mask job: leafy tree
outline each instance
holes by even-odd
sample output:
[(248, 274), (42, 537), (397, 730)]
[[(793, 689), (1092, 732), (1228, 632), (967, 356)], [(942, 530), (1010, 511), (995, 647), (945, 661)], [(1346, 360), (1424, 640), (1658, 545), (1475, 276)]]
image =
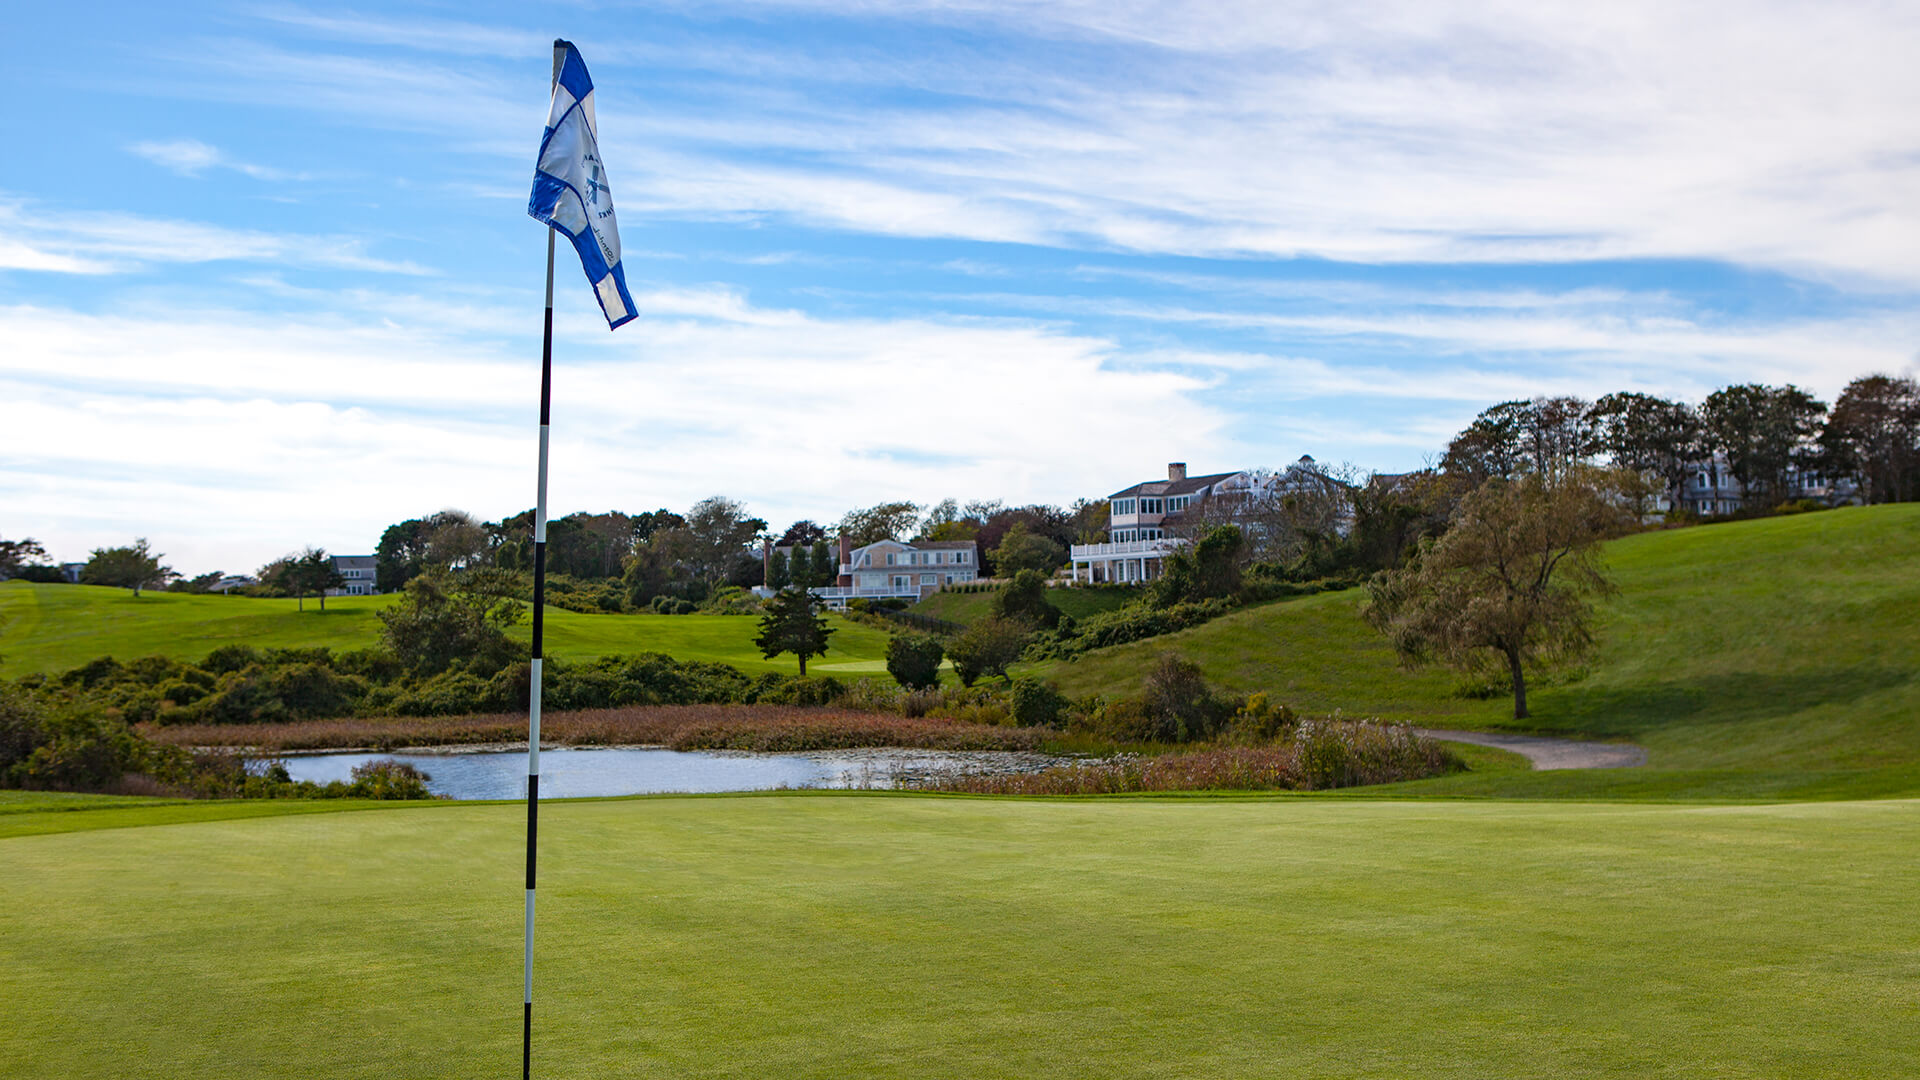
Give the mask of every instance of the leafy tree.
[(1599, 542), (1623, 526), (1625, 515), (1610, 479), (1587, 468), (1557, 478), (1531, 472), (1512, 481), (1494, 479), (1462, 500), (1457, 523), (1444, 535), (1426, 545), (1409, 567), (1380, 575), (1371, 581), (1365, 615), (1409, 663), (1436, 658), (1469, 669), (1490, 651), (1504, 661), (1512, 683), (1515, 719), (1528, 717), (1524, 665), (1543, 659), (1576, 655), (1591, 646), (1591, 597), (1611, 591), (1597, 555)]
[(1063, 546), (1050, 538), (1032, 532), (1025, 521), (1017, 521), (1002, 537), (990, 556), (997, 576), (1010, 579), (1023, 571), (1031, 571), (1047, 576), (1066, 562), (1067, 552)]
[(1438, 536), (1448, 528), (1459, 489), (1450, 479), (1429, 469), (1418, 472), (1393, 476), (1378, 475), (1352, 490), (1354, 520), (1349, 537), (1356, 557), (1362, 567), (1378, 570), (1400, 567), (1421, 539)]
[(809, 547), (826, 539), (826, 531), (820, 526), (809, 520), (795, 521), (775, 542), (775, 546), (797, 548)]
[(162, 553), (151, 552), (146, 538), (138, 538), (133, 546), (95, 549), (81, 573), (81, 583), (130, 588), (137, 599), (143, 588), (164, 586), (167, 581), (178, 575), (170, 568), (161, 564)]
[(974, 622), (947, 645), (947, 654), (963, 684), (970, 687), (981, 678), (994, 675), (1005, 676), (1010, 665), (1018, 660), (1025, 648), (1032, 629), (1031, 625), (1023, 620), (991, 614)]
[(887, 653), (887, 671), (900, 685), (909, 689), (925, 689), (937, 685), (939, 668), (944, 656), (944, 648), (937, 638), (920, 634), (896, 634), (889, 638)]
[(931, 508), (922, 520), (914, 537), (915, 541), (930, 541), (948, 539), (966, 539), (971, 537), (943, 535), (967, 527), (956, 499), (946, 498)]
[(1143, 704), (1155, 738), (1168, 742), (1183, 742), (1208, 738), (1224, 727), (1233, 709), (1216, 695), (1197, 664), (1168, 652), (1159, 657), (1143, 683)]
[(995, 594), (992, 609), (995, 615), (1023, 621), (1035, 626), (1051, 628), (1058, 625), (1063, 613), (1048, 601), (1046, 575), (1035, 569), (1021, 569), (1013, 576), (1012, 580)]
[(1869, 503), (1911, 501), (1920, 497), (1920, 384), (1911, 378), (1871, 375), (1854, 379), (1842, 392), (1820, 437), (1834, 468), (1859, 480), (1864, 500)]
[(1148, 599), (1155, 607), (1168, 607), (1180, 602), (1197, 602), (1214, 598), (1231, 598), (1240, 591), (1242, 558), (1245, 548), (1245, 535), (1237, 526), (1227, 525), (1214, 528), (1196, 542), (1172, 553), (1164, 561), (1164, 573), (1151, 586)]
[(765, 658), (771, 659), (784, 653), (794, 653), (798, 659), (800, 676), (805, 676), (808, 657), (824, 655), (828, 647), (828, 638), (835, 632), (819, 612), (822, 602), (805, 589), (789, 588), (780, 591), (767, 601), (755, 642)]
[(1599, 447), (1609, 456), (1612, 466), (1659, 478), (1670, 501), (1677, 506), (1687, 477), (1695, 464), (1708, 455), (1705, 428), (1697, 411), (1687, 404), (1638, 393), (1624, 392), (1609, 394), (1599, 399), (1590, 410)]
[(520, 619), (523, 608), (516, 598), (521, 580), (511, 572), (492, 569), (470, 571), (460, 576), (435, 566), (409, 580), (398, 603), (380, 611), (383, 643), (408, 670), (416, 674), (435, 674), (460, 664), (475, 674), (490, 674), (505, 666), (517, 652), (504, 631)]
[(1746, 501), (1764, 495), (1769, 506), (1785, 501), (1789, 493), (1788, 476), (1792, 470), (1812, 464), (1812, 452), (1826, 406), (1796, 386), (1770, 387), (1758, 383), (1726, 387), (1708, 396), (1700, 409), (1711, 447), (1724, 453)]
[(331, 559), (323, 549), (307, 547), (302, 552), (282, 557), (261, 568), (257, 573), (259, 581), (281, 595), (293, 595), (299, 600), (299, 610), (304, 611), (304, 596), (317, 594), (320, 599), (320, 610), (324, 612), (325, 590), (340, 587), (345, 581), (333, 567)]
[(1473, 488), (1491, 478), (1511, 478), (1529, 470), (1556, 474), (1584, 463), (1597, 449), (1596, 435), (1588, 404), (1576, 397), (1537, 397), (1531, 400), (1503, 402), (1482, 412), (1471, 425), (1452, 440), (1442, 461), (1442, 470)]
[(707, 585), (709, 590), (727, 581), (750, 546), (768, 527), (764, 520), (747, 516), (744, 505), (727, 497), (715, 495), (696, 503), (686, 516), (686, 525), (678, 531), (684, 539), (680, 554), (690, 574)]
[(790, 572), (788, 556), (785, 552), (777, 549), (770, 553), (766, 578), (766, 587), (777, 590), (785, 588), (794, 583)]
[(852, 548), (857, 548), (886, 539), (899, 539), (912, 533), (918, 520), (919, 506), (909, 502), (888, 502), (864, 509), (847, 512), (839, 524), (837, 534), (848, 539)]
[(167, 585), (167, 591), (194, 594), (207, 594), (226, 576), (223, 571), (217, 570), (188, 579), (183, 577), (171, 582)]
[(31, 537), (18, 540), (0, 540), (0, 582), (15, 576), (27, 566), (42, 563), (47, 557), (43, 546)]

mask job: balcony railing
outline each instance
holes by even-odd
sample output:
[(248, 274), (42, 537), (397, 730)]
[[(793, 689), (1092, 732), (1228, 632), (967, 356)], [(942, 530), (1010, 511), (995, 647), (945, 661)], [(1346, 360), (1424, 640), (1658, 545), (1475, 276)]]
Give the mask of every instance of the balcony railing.
[(1184, 538), (1164, 537), (1158, 539), (1083, 545), (1073, 545), (1070, 550), (1070, 558), (1075, 561), (1085, 561), (1127, 556), (1163, 557), (1188, 543)]

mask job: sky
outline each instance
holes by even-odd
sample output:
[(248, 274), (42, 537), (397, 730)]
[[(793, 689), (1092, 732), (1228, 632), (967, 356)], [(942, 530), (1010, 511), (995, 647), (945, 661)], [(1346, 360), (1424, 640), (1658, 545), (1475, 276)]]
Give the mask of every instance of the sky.
[(0, 43), (0, 537), (37, 537), (62, 561), (143, 535), (181, 572), (246, 571), (302, 545), (365, 554), (387, 524), (452, 506), (492, 520), (532, 505), (545, 237), (524, 211), (548, 100), (552, 38), (576, 41), (595, 79), (600, 137), (639, 319), (610, 333), (564, 244), (556, 284), (552, 512), (678, 508), (723, 493), (780, 528), (884, 501), (1095, 499), (1186, 461), (1195, 474), (1315, 459), (1388, 472), (1422, 467), (1483, 407), (1509, 398), (1632, 390), (1695, 400), (1730, 382), (1797, 383), (1830, 402), (1852, 377), (1920, 369), (1920, 4), (1869, 3), (1304, 3), (960, 2), (460, 4), (109, 3), (12, 6)]

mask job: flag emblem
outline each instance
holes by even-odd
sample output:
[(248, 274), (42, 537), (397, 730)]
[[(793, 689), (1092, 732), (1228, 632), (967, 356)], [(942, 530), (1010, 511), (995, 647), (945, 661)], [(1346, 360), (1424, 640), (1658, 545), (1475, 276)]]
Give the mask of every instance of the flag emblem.
[(593, 85), (577, 49), (567, 41), (555, 41), (555, 73), (549, 115), (541, 143), (528, 209), (529, 215), (570, 237), (611, 329), (637, 317), (624, 277), (619, 237), (610, 186), (598, 149)]

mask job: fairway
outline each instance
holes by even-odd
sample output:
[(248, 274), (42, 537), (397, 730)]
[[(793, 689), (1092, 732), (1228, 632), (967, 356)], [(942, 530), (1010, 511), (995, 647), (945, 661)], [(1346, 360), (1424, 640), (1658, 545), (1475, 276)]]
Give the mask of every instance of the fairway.
[[(65, 670), (106, 654), (124, 661), (149, 654), (196, 660), (220, 646), (368, 648), (377, 645), (381, 626), (376, 611), (396, 600), (394, 596), (329, 598), (324, 614), (310, 597), (301, 612), (295, 600), (145, 592), (136, 600), (128, 590), (90, 586), (38, 585), (15, 581), (0, 583), (0, 677)], [(755, 674), (765, 671), (794, 672), (798, 667), (790, 656), (768, 662), (753, 645), (759, 622), (752, 616), (695, 614), (682, 616), (584, 614), (549, 607), (546, 614), (546, 656), (572, 660), (655, 651), (683, 660), (723, 662)], [(883, 674), (887, 632), (828, 615), (836, 631), (820, 665), (879, 663)], [(525, 619), (508, 634), (525, 642), (531, 633)]]
[[(543, 816), (535, 1070), (536, 1076), (824, 1077), (1887, 1077), (1920, 1075), (1914, 986), (1920, 978), (1920, 802), (1720, 807), (1358, 802), (1337, 799), (1032, 801), (839, 795), (650, 799), (552, 804)], [(521, 809), (508, 805), (443, 805), (17, 836), (1, 841), (0, 991), (10, 1022), (7, 1074), (38, 1077), (460, 1077), (512, 1075), (518, 1064)], [(47, 814), (70, 821), (108, 813), (129, 822), (162, 809)]]

